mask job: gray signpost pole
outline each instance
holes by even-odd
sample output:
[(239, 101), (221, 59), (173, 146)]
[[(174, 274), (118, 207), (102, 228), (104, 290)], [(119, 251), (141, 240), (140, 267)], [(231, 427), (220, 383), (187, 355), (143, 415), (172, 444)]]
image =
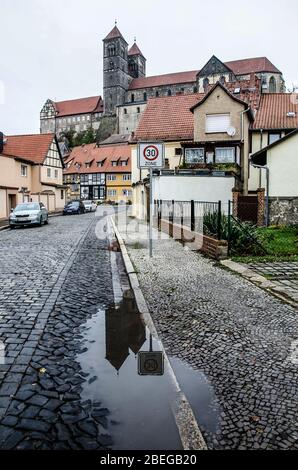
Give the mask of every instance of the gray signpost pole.
[(153, 241), (152, 236), (153, 238), (153, 204), (153, 170), (151, 166), (150, 168), (150, 201), (149, 220), (149, 257), (152, 258), (153, 256)]

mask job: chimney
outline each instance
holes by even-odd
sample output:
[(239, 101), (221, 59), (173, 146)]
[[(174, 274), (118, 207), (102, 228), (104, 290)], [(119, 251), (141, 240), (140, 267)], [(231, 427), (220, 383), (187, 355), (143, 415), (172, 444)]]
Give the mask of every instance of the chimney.
[(2, 154), (4, 145), (4, 135), (1, 131), (0, 133), (0, 154)]

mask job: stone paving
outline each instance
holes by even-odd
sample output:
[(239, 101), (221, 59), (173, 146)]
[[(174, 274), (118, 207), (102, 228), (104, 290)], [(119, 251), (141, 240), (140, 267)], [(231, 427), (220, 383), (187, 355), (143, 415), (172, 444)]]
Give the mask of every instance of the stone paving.
[(82, 385), (93, 378), (87, 377), (75, 357), (86, 350), (86, 344), (82, 340), (82, 332), (86, 321), (100, 308), (104, 309), (113, 303), (113, 295), (109, 257), (106, 240), (99, 240), (95, 235), (95, 225), (97, 220), (92, 213), (80, 216), (58, 217), (47, 226), (36, 228), (19, 229), (0, 233), (0, 340), (5, 343), (6, 361), (0, 367), (0, 449), (103, 449), (112, 444), (112, 439), (107, 429), (109, 412), (99, 401), (81, 400)]
[(149, 260), (147, 244), (143, 237), (147, 235), (147, 227), (134, 221), (130, 226), (118, 224), (118, 228), (127, 244), (128, 250), (157, 329), (169, 355), (176, 356), (196, 370), (203, 372), (213, 387), (216, 398), (214, 408), (219, 409), (219, 425), (214, 433), (201, 423), (201, 429), (210, 449), (298, 449), (298, 320), (297, 311), (240, 277), (230, 273), (179, 243), (163, 235), (161, 239), (154, 242), (154, 258)]
[(248, 268), (265, 277), (283, 290), (285, 294), (297, 302), (298, 302), (298, 262), (272, 262), (270, 263), (250, 263), (246, 265), (243, 263), (240, 264), (248, 267)]

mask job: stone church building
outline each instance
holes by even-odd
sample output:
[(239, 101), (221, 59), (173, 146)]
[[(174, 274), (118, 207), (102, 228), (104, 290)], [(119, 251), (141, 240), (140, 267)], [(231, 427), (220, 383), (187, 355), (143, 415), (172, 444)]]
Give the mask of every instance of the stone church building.
[(81, 131), (86, 130), (90, 127), (96, 130), (102, 126), (109, 130), (109, 134), (130, 134), (136, 130), (140, 118), (146, 106), (148, 99), (152, 98), (185, 94), (207, 93), (214, 84), (219, 81), (234, 95), (243, 97), (249, 93), (251, 106), (257, 108), (261, 95), (265, 93), (285, 93), (285, 83), (281, 71), (265, 57), (246, 59), (228, 62), (223, 62), (214, 56), (199, 70), (173, 73), (156, 76), (146, 77), (146, 59), (135, 41), (130, 48), (116, 25), (103, 40), (103, 99), (99, 96), (66, 101), (56, 103), (48, 99), (41, 111), (40, 122), (41, 133), (56, 132), (58, 136), (62, 133), (70, 130)]

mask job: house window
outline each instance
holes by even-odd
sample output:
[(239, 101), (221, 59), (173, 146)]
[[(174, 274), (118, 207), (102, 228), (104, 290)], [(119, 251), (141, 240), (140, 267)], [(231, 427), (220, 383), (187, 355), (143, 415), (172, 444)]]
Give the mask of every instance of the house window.
[(47, 177), (50, 178), (51, 178), (51, 169), (49, 168), (47, 168)]
[(215, 151), (215, 162), (218, 163), (235, 163), (235, 148), (233, 147), (229, 148), (216, 148)]
[(58, 170), (56, 169), (54, 171), (55, 177), (57, 180), (58, 176)]
[(64, 199), (64, 190), (61, 190), (60, 197), (61, 195), (61, 199)]
[(27, 166), (25, 165), (21, 165), (21, 176), (26, 177), (27, 177)]
[(182, 153), (182, 149), (180, 148), (175, 148), (175, 156), (180, 156)]
[(131, 180), (131, 174), (124, 174), (122, 177), (123, 181), (127, 181)]
[(131, 94), (131, 102), (134, 102), (135, 100), (135, 95), (133, 94)]
[(121, 164), (121, 166), (127, 166), (128, 162), (126, 161), (122, 161)]
[(167, 95), (170, 96), (172, 95), (172, 92), (170, 88), (167, 92)]
[(230, 118), (230, 114), (213, 114), (211, 115), (206, 115), (206, 133), (226, 133), (231, 125)]
[(197, 163), (204, 163), (204, 149), (202, 148), (192, 148), (188, 149), (185, 149), (185, 162), (190, 164)]
[(112, 161), (112, 166), (115, 167), (116, 167), (118, 162), (116, 161)]
[(122, 195), (125, 196), (130, 196), (132, 195), (132, 191), (127, 189), (123, 189), (122, 191)]
[(281, 134), (279, 133), (269, 133), (268, 138), (268, 145), (269, 145), (277, 141), (281, 138)]
[(198, 90), (196, 86), (193, 88), (193, 93), (197, 93)]
[(156, 98), (157, 97), (159, 97), (159, 92), (157, 90), (155, 93)]
[(103, 165), (103, 163), (101, 162), (97, 162), (97, 167), (102, 167)]
[(107, 175), (107, 180), (110, 181), (115, 181), (116, 179), (116, 175), (112, 175), (111, 174)]
[(147, 101), (147, 94), (145, 91), (143, 94), (143, 101)]
[(126, 116), (127, 112), (127, 109), (125, 107), (124, 109), (124, 113)]
[(137, 113), (140, 113), (140, 107), (137, 107)]
[(115, 189), (108, 189), (107, 191), (107, 195), (110, 196), (111, 196), (115, 197), (117, 194), (117, 190)]

